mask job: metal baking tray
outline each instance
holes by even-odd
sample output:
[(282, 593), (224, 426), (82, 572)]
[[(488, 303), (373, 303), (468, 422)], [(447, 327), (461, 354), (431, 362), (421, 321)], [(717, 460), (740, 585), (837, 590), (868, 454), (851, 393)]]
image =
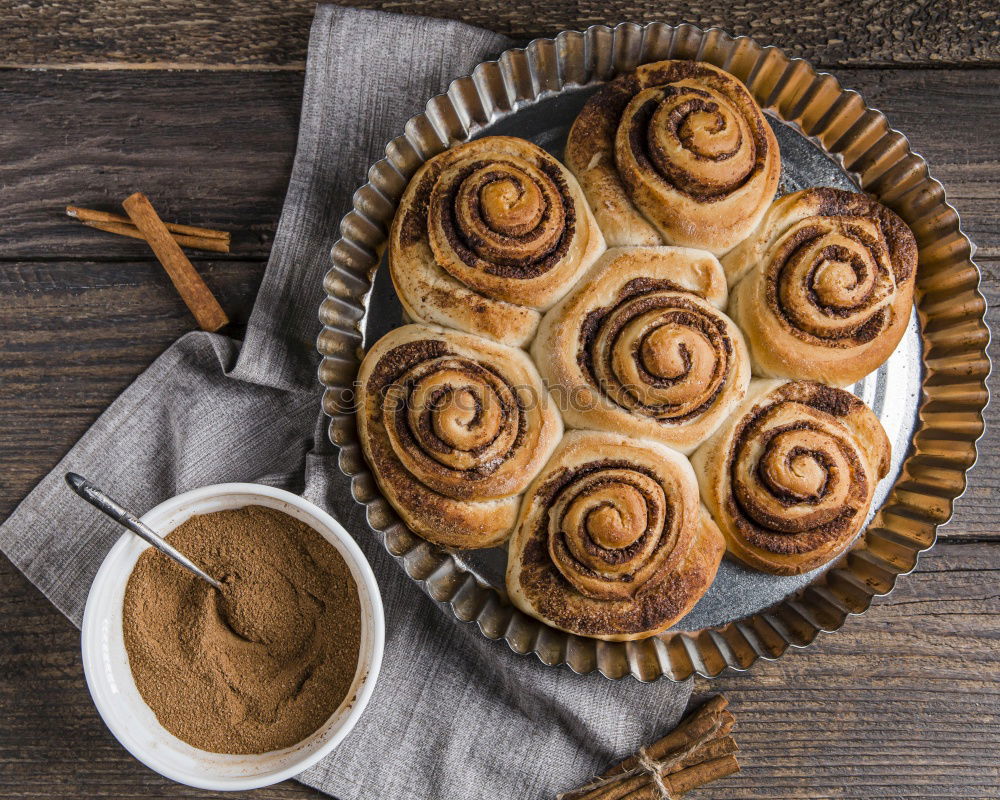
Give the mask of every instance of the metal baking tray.
[[(942, 188), (902, 134), (891, 129), (883, 115), (833, 77), (750, 39), (688, 25), (628, 24), (567, 32), (507, 52), (454, 82), (405, 125), (404, 134), (387, 144), (386, 157), (373, 165), (342, 222), (326, 282), (318, 347), (323, 359), (319, 370), (331, 441), (339, 447), (339, 466), (352, 480), (353, 498), (367, 507), (367, 521), (410, 578), (463, 622), (475, 622), (486, 637), (504, 640), (516, 653), (533, 654), (545, 664), (621, 678), (684, 680), (695, 673), (712, 678), (727, 668), (746, 669), (759, 658), (776, 659), (791, 646), (808, 646), (819, 632), (839, 629), (848, 615), (866, 612), (875, 596), (890, 593), (898, 576), (913, 570), (920, 552), (934, 545), (937, 527), (950, 519), (953, 501), (962, 494), (984, 424), (989, 334), (972, 246)], [(404, 320), (383, 259), (387, 233), (403, 188), (421, 163), (451, 145), (484, 135), (507, 134), (530, 139), (561, 159), (568, 129), (585, 100), (604, 82), (643, 63), (665, 59), (703, 59), (740, 77), (764, 109), (779, 141), (783, 164), (780, 193), (820, 185), (870, 192), (895, 211), (913, 228), (920, 250), (916, 310), (903, 340), (888, 362), (851, 389), (879, 414), (893, 444), (892, 467), (878, 489), (866, 530), (839, 561), (802, 576), (778, 577), (753, 571), (727, 556), (711, 589), (678, 625), (655, 638), (612, 644), (560, 632), (515, 609), (507, 600), (503, 578), (506, 556), (503, 550), (452, 552), (418, 538), (402, 523), (380, 492), (363, 458), (351, 409), (352, 385), (364, 348)]]

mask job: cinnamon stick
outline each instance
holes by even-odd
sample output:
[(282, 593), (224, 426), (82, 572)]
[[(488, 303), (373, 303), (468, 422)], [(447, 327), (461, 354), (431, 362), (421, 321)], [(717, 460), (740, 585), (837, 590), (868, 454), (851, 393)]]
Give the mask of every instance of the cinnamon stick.
[(734, 738), (728, 735), (720, 738), (711, 740), (688, 757), (666, 771), (669, 775), (708, 761), (738, 752), (739, 748)]
[(202, 329), (209, 331), (216, 331), (228, 323), (228, 318), (216, 299), (172, 236), (145, 195), (138, 192), (125, 199), (123, 205), (132, 223), (138, 228), (161, 263)]
[[(725, 711), (728, 701), (721, 695), (716, 695), (687, 717), (673, 730), (646, 748), (646, 753), (650, 759), (660, 761), (671, 753), (694, 741), (717, 724), (720, 736), (729, 733), (735, 720), (731, 713)], [(635, 769), (639, 764), (639, 760), (635, 755), (603, 772), (602, 777), (608, 777)]]
[(707, 782), (731, 774), (740, 768), (734, 754), (739, 748), (729, 734), (735, 722), (733, 715), (726, 709), (727, 701), (720, 695), (714, 697), (682, 721), (675, 729), (639, 752), (645, 755), (644, 761), (637, 754), (612, 767), (590, 784), (564, 796), (579, 800), (660, 800), (662, 796), (653, 773), (649, 771), (651, 762), (657, 766), (658, 775), (671, 798)]
[[(740, 768), (737, 759), (732, 755), (728, 755), (721, 758), (710, 760), (679, 772), (669, 777), (664, 780), (671, 798), (676, 798), (691, 790), (701, 787), (708, 783), (738, 772)], [(647, 781), (645, 785), (629, 794), (624, 796), (622, 800), (661, 800), (661, 795), (658, 789), (647, 776)]]
[[(71, 205), (66, 207), (67, 215), (85, 222), (114, 223), (119, 223), (132, 226), (132, 221), (129, 217), (111, 212), (88, 209)], [(168, 222), (163, 222), (164, 226), (173, 233), (200, 238), (222, 240), (229, 242), (231, 237), (229, 232), (200, 227)]]
[[(172, 238), (182, 247), (222, 253), (228, 253), (230, 250), (228, 241), (222, 239), (198, 237), (172, 233)], [(84, 225), (97, 229), (112, 233), (145, 241), (145, 237), (134, 225), (116, 222), (105, 222), (82, 220)]]
[[(693, 752), (686, 758), (662, 771), (661, 776), (666, 777), (690, 767), (737, 752), (738, 746), (733, 738), (729, 735), (707, 741), (704, 745)], [(574, 800), (621, 800), (632, 797), (632, 793), (652, 783), (651, 778), (648, 773), (640, 773), (612, 785), (596, 789), (581, 795), (573, 795)]]
[(719, 758), (704, 762), (681, 771), (669, 777), (668, 781), (671, 794), (677, 796), (716, 780), (738, 772), (740, 768), (736, 757), (730, 754)]
[(573, 800), (621, 800), (635, 791), (650, 784), (650, 776), (644, 773), (630, 777), (613, 784), (596, 788), (581, 794), (571, 793), (567, 796)]

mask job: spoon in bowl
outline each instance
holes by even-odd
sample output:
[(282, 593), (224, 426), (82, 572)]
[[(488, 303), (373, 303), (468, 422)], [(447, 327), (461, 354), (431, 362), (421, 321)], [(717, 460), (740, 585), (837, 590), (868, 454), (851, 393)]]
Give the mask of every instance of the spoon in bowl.
[(108, 516), (190, 571), (217, 590), (222, 591), (222, 585), (191, 561), (145, 524), (135, 515), (77, 473), (67, 472), (64, 479), (75, 493)]

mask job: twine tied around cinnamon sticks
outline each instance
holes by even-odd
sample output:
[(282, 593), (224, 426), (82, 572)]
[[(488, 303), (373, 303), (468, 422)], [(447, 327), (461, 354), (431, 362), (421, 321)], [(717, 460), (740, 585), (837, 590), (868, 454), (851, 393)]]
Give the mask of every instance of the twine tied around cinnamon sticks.
[(717, 695), (683, 720), (678, 727), (656, 742), (642, 748), (637, 753), (578, 789), (559, 794), (555, 800), (673, 800), (686, 792), (712, 781), (739, 771), (739, 764), (734, 754), (739, 748), (729, 734), (736, 719), (726, 708), (728, 704), (723, 695)]

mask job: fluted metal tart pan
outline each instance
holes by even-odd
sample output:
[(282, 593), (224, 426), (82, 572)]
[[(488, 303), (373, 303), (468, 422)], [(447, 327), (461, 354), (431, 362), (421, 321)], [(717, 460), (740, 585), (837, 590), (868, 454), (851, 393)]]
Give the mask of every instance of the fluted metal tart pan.
[[(808, 646), (819, 632), (839, 629), (848, 615), (866, 612), (875, 596), (890, 593), (898, 576), (913, 570), (920, 552), (934, 545), (937, 527), (950, 519), (953, 501), (963, 493), (984, 425), (982, 412), (988, 400), (985, 308), (971, 246), (941, 185), (930, 176), (926, 163), (880, 113), (833, 77), (748, 38), (682, 24), (628, 24), (567, 32), (507, 52), (454, 82), (406, 124), (403, 135), (387, 143), (386, 157), (373, 165), (342, 222), (326, 282), (318, 347), (323, 358), (319, 373), (331, 441), (339, 447), (339, 466), (352, 480), (353, 497), (367, 507), (367, 521), (409, 576), (459, 620), (476, 623), (484, 635), (552, 666), (565, 664), (579, 674), (599, 670), (605, 677), (684, 680), (695, 673), (712, 678), (728, 668), (744, 670), (759, 658), (776, 659), (791, 646)], [(879, 414), (894, 446), (890, 476), (880, 484), (869, 525), (846, 555), (829, 567), (794, 579), (762, 575), (726, 558), (711, 591), (674, 630), (644, 641), (611, 644), (559, 632), (511, 607), (503, 588), (503, 551), (453, 553), (422, 540), (409, 531), (383, 497), (362, 455), (351, 405), (353, 383), (364, 347), (403, 320), (382, 259), (388, 230), (405, 184), (421, 163), (449, 146), (480, 135), (504, 134), (528, 137), (560, 157), (567, 130), (583, 102), (600, 84), (643, 63), (670, 58), (703, 60), (724, 68), (742, 80), (768, 114), (783, 152), (782, 193), (817, 184), (865, 190), (894, 210), (913, 228), (920, 250), (917, 309), (903, 342), (885, 366), (852, 388)]]

